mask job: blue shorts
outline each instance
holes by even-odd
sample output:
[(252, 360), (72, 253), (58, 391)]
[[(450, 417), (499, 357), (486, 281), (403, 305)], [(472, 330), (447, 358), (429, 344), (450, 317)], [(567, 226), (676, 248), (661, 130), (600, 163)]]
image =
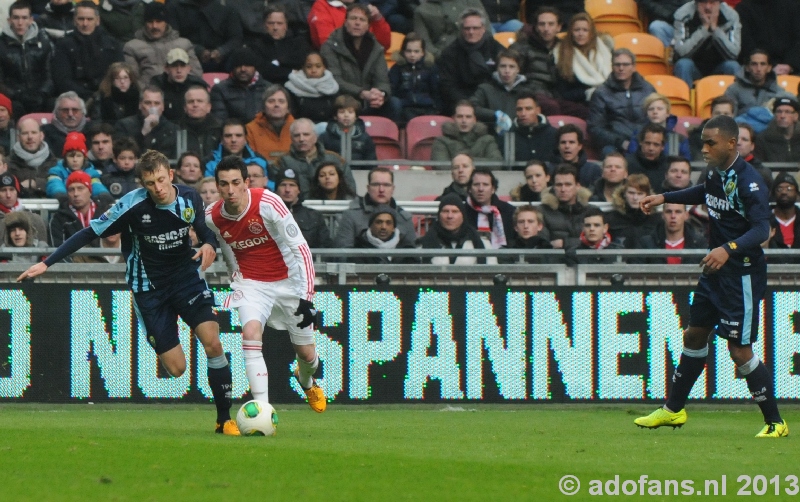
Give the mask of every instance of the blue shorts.
[(198, 276), (181, 281), (164, 289), (154, 290), (134, 294), (134, 305), (137, 316), (144, 326), (146, 339), (158, 355), (163, 354), (180, 344), (177, 321), (179, 316), (193, 329), (200, 324), (207, 321), (216, 321), (217, 317), (213, 309), (215, 305), (213, 293), (202, 278)]
[(767, 280), (766, 271), (749, 270), (750, 274), (741, 276), (716, 274), (702, 275), (695, 290), (690, 310), (690, 327), (716, 327), (718, 336), (742, 345), (752, 344), (757, 338), (759, 326), (760, 303), (765, 293)]

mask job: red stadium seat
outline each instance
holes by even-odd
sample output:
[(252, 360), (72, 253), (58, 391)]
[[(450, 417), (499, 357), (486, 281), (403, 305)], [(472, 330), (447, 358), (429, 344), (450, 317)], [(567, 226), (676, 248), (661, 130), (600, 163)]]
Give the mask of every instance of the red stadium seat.
[(412, 199), (414, 201), (432, 201), (436, 200), (436, 198), (440, 196), (439, 194), (436, 194), (432, 195), (421, 195), (417, 196)]
[(219, 73), (212, 72), (212, 73), (203, 73), (203, 79), (207, 84), (210, 88), (222, 81), (230, 77), (228, 73), (217, 72)]
[(52, 123), (53, 119), (53, 113), (44, 112), (40, 113), (32, 113), (25, 115), (19, 119), (18, 123), (26, 119), (32, 119), (37, 121), (41, 125)]
[(586, 121), (577, 117), (565, 115), (554, 115), (547, 117), (548, 123), (553, 127), (557, 129), (566, 124), (574, 124), (582, 131), (584, 138), (584, 149), (586, 152), (589, 159), (596, 159), (600, 158), (599, 154), (593, 148), (588, 134)]
[(679, 116), (675, 127), (674, 131), (685, 136), (688, 136), (688, 128), (699, 126), (705, 120), (699, 117), (689, 116)]
[(397, 125), (389, 119), (377, 116), (363, 116), (361, 117), (366, 127), (366, 131), (373, 140), (376, 146), (376, 152), (378, 160), (393, 159), (399, 159), (403, 158), (403, 153), (400, 141), (400, 134)]
[(431, 148), (434, 138), (438, 137), (442, 135), (441, 129), (443, 124), (449, 122), (454, 122), (451, 117), (430, 115), (417, 117), (409, 121), (406, 127), (406, 135), (407, 139), (406, 154), (407, 158), (414, 160), (430, 160), (431, 154)]

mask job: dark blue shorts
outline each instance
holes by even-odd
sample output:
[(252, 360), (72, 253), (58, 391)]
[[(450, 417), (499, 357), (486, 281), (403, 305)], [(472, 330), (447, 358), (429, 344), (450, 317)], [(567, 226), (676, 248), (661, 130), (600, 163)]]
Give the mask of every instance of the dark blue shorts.
[(134, 294), (134, 306), (138, 317), (144, 326), (146, 338), (157, 354), (162, 354), (179, 345), (178, 320), (178, 315), (193, 329), (200, 324), (207, 321), (216, 321), (217, 317), (213, 310), (215, 305), (213, 293), (202, 278), (196, 276), (181, 281), (164, 289), (154, 290)]
[(689, 325), (693, 327), (717, 327), (717, 335), (742, 345), (752, 344), (757, 338), (759, 327), (760, 303), (765, 293), (767, 280), (766, 271), (748, 270), (749, 274), (740, 276), (715, 274), (702, 275), (695, 290), (691, 307)]

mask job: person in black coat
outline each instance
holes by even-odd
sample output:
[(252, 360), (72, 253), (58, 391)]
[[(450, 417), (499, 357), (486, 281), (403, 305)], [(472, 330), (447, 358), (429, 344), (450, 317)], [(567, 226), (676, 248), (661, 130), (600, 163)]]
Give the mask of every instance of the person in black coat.
[(303, 66), (306, 56), (311, 50), (307, 37), (295, 35), (288, 26), (287, 14), (285, 6), (278, 4), (270, 4), (265, 11), (263, 19), (265, 33), (253, 38), (247, 45), (258, 55), (258, 62), (257, 69), (261, 76), (270, 82), (285, 85), (291, 72), (299, 69)]
[(467, 8), (460, 17), (461, 33), (453, 43), (445, 48), (437, 59), (439, 70), (441, 95), (444, 101), (443, 106), (443, 112), (449, 115), (454, 112), (456, 103), (463, 100), (469, 100), (475, 92), (480, 84), (490, 81), (497, 66), (497, 54), (505, 48), (487, 31), (486, 22), (479, 10), (472, 8)]
[(666, 129), (658, 124), (650, 123), (643, 127), (639, 135), (639, 146), (636, 152), (627, 156), (628, 170), (629, 174), (644, 174), (649, 178), (651, 187), (661, 187), (664, 183), (669, 165), (668, 156), (664, 153), (665, 145)]
[(44, 7), (44, 12), (39, 15), (37, 21), (39, 28), (45, 31), (54, 42), (62, 38), (68, 33), (74, 29), (74, 12), (75, 4), (70, 0), (52, 0)]
[(160, 151), (170, 159), (175, 159), (177, 155), (177, 136), (178, 128), (174, 123), (162, 116), (164, 108), (163, 99), (163, 93), (158, 87), (147, 87), (142, 93), (140, 104), (140, 114), (118, 121), (115, 126), (116, 137), (128, 136), (134, 139), (139, 147), (140, 151), (151, 149)]
[[(366, 125), (358, 116), (358, 112), (361, 106), (358, 100), (349, 95), (341, 95), (334, 102), (335, 111), (334, 120), (329, 121), (325, 131), (319, 138), (326, 150), (332, 151), (343, 156), (342, 147), (342, 137), (350, 134), (351, 144), (350, 156), (345, 161), (362, 160), (377, 160), (375, 144), (366, 131)], [(370, 169), (370, 166), (359, 166), (363, 169)]]
[[(544, 229), (544, 221), (542, 213), (536, 208), (529, 205), (517, 207), (513, 215), (514, 221), (514, 228), (517, 234), (515, 238), (511, 240), (505, 248), (510, 249), (552, 249), (547, 232)], [(549, 256), (529, 256), (525, 258), (525, 263), (534, 264), (555, 263)], [(498, 260), (502, 263), (518, 263), (517, 257), (502, 257)]]
[[(695, 231), (692, 225), (686, 224), (690, 216), (685, 205), (679, 204), (664, 204), (661, 219), (650, 233), (639, 236), (633, 247), (640, 249), (707, 249), (708, 241), (704, 235)], [(670, 257), (661, 257), (639, 258), (628, 260), (632, 263), (667, 264), (691, 264), (696, 262), (696, 258), (683, 258), (676, 256)]]
[(29, 5), (14, 3), (8, 17), (13, 21), (0, 32), (0, 81), (5, 85), (5, 94), (16, 103), (18, 116), (28, 113), (48, 111), (54, 88), (51, 73), (51, 60), (53, 45), (46, 33), (37, 26), (33, 19)]
[(236, 49), (243, 46), (243, 32), (242, 23), (237, 12), (223, 3), (219, 0), (174, 0), (167, 3), (167, 21), (170, 26), (193, 43), (204, 72), (220, 72), (230, 69), (226, 63), (229, 55)]
[(323, 214), (316, 210), (303, 206), (303, 198), (301, 194), (296, 172), (291, 169), (284, 169), (277, 174), (275, 181), (276, 193), (283, 201), (292, 214), (303, 236), (311, 249), (326, 248), (332, 247), (332, 239)]
[[(369, 220), (369, 226), (360, 232), (356, 239), (353, 247), (357, 249), (413, 249), (413, 246), (400, 240), (400, 233), (397, 227), (397, 212), (388, 205), (380, 205), (371, 214)], [(348, 261), (366, 264), (413, 263), (414, 259), (410, 257), (376, 256), (374, 257), (350, 257)]]
[(121, 62), (124, 58), (121, 44), (113, 38), (100, 26), (99, 8), (92, 1), (84, 0), (75, 5), (75, 30), (69, 33), (56, 43), (52, 65), (52, 72), (57, 93), (75, 91), (82, 99), (87, 100), (96, 92), (110, 65), (115, 62)]
[(556, 156), (558, 141), (558, 130), (548, 123), (547, 118), (542, 114), (536, 98), (533, 93), (521, 93), (516, 99), (516, 115), (510, 133), (514, 134), (515, 144), (515, 161), (527, 161), (537, 160), (548, 162), (553, 161)]
[(637, 237), (652, 232), (660, 220), (659, 214), (646, 214), (639, 208), (639, 201), (645, 197), (653, 193), (648, 178), (642, 174), (631, 174), (622, 185), (614, 191), (612, 205), (614, 209), (605, 216), (608, 224), (608, 231), (614, 240), (627, 247), (634, 247)]
[(620, 243), (613, 239), (609, 231), (606, 214), (597, 207), (589, 206), (582, 216), (583, 225), (578, 244), (566, 250), (565, 263), (571, 266), (579, 264), (611, 264), (617, 262), (617, 255), (601, 253), (594, 255), (584, 255), (578, 256), (575, 251), (580, 250), (589, 250), (622, 249), (623, 247)]
[(162, 89), (164, 96), (164, 117), (173, 122), (178, 122), (184, 117), (185, 95), (189, 88), (196, 86), (207, 88), (206, 82), (201, 78), (190, 74), (189, 55), (182, 48), (173, 48), (167, 53), (166, 62), (163, 73), (152, 78), (149, 84)]
[(137, 114), (140, 95), (140, 91), (135, 71), (132, 66), (125, 62), (116, 62), (110, 66), (96, 93), (92, 96), (89, 114), (93, 121), (102, 121), (113, 125), (119, 120)]
[(517, 236), (514, 229), (513, 218), (515, 209), (512, 205), (499, 199), (496, 194), (498, 187), (498, 180), (489, 169), (475, 169), (472, 174), (469, 183), (469, 194), (465, 206), (465, 221), (470, 225), (489, 238), (493, 249), (499, 249)]

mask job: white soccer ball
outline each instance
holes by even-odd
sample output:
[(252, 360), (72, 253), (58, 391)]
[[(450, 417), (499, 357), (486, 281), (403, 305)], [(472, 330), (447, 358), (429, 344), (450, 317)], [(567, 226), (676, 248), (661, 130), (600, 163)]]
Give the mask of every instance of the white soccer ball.
[(273, 407), (267, 402), (256, 400), (252, 400), (243, 404), (239, 410), (236, 417), (236, 422), (240, 431), (243, 436), (275, 436), (277, 431), (278, 417)]

